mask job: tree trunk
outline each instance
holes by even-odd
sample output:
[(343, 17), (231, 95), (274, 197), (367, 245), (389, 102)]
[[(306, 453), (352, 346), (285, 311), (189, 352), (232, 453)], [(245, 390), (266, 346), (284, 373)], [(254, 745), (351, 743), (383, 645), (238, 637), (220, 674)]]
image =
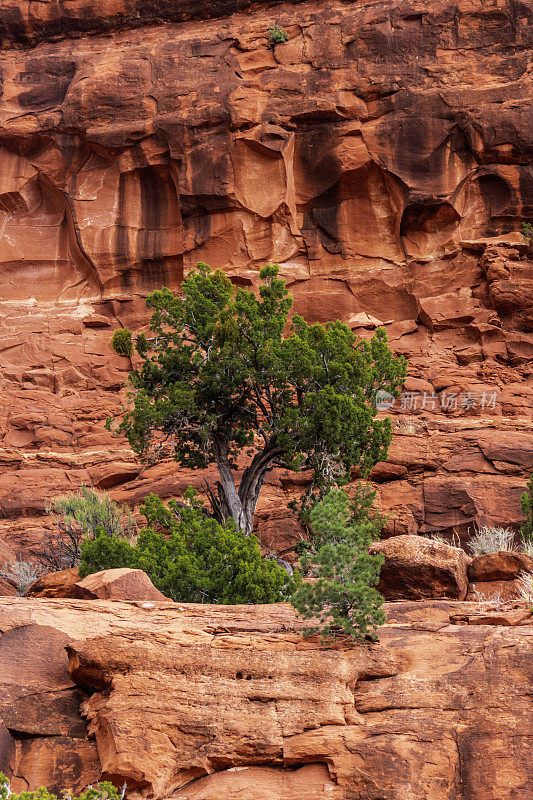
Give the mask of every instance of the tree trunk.
[[(275, 460), (283, 454), (283, 450), (274, 444), (269, 445), (256, 455), (248, 467), (244, 470), (239, 488), (236, 488), (234, 477), (228, 462), (227, 447), (223, 440), (218, 439), (215, 443), (220, 480), (217, 484), (218, 499), (214, 510), (215, 516), (219, 517), (224, 520), (232, 517), (238, 528), (247, 535), (252, 535), (255, 512), (261, 490), (268, 472)], [(213, 505), (213, 496), (211, 492), (211, 500)]]

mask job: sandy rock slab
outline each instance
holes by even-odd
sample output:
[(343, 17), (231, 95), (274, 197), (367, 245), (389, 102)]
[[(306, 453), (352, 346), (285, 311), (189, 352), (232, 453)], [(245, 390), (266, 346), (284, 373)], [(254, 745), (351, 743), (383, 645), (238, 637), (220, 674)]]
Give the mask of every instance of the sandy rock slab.
[[(1, 696), (12, 698), (1, 705), (0, 752), (15, 782), (36, 786), (46, 778), (61, 785), (85, 785), (101, 775), (128, 784), (130, 797), (215, 800), (379, 800), (516, 800), (533, 795), (530, 748), (533, 713), (530, 694), (533, 677), (533, 624), (452, 624), (453, 615), (473, 616), (480, 604), (448, 601), (387, 603), (387, 620), (377, 645), (336, 643), (332, 648), (302, 637), (301, 626), (290, 606), (206, 606), (157, 603), (147, 609), (139, 602), (4, 598), (0, 600), (0, 659), (12, 666), (0, 670)], [(78, 757), (78, 773), (67, 770)], [(68, 765), (58, 772), (57, 763), (62, 759)]]

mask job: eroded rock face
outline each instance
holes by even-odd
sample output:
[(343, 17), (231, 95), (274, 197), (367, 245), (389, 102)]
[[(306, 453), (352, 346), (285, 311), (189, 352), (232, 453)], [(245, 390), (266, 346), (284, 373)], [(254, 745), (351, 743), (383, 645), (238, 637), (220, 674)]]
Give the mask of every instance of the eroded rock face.
[[(215, 2), (116, 0), (35, 3), (7, 1), (0, 10), (2, 96), (0, 118), (0, 535), (16, 555), (32, 556), (49, 522), (43, 513), (51, 496), (92, 483), (135, 505), (151, 490), (169, 496), (203, 480), (169, 464), (143, 469), (124, 442), (111, 439), (102, 423), (121, 406), (120, 391), (131, 363), (109, 351), (111, 329), (124, 324), (136, 330), (147, 320), (143, 296), (164, 284), (176, 290), (185, 274), (199, 259), (223, 268), (238, 285), (257, 287), (260, 265), (277, 260), (295, 298), (295, 309), (311, 320), (343, 319), (362, 337), (384, 323), (394, 349), (410, 358), (405, 398), (395, 405), (397, 435), (388, 466), (376, 469), (383, 508), (391, 514), (388, 533), (467, 532), (473, 523), (515, 525), (521, 518), (518, 500), (533, 465), (532, 414), (533, 295), (531, 251), (518, 231), (531, 206), (531, 93), (527, 75), (531, 14), (527, 3), (440, 2), (290, 3), (230, 0)], [(279, 470), (271, 476), (258, 512), (258, 529), (267, 548), (286, 550), (298, 532), (285, 506), (299, 486)], [(275, 18), (289, 35), (289, 42), (272, 48), (266, 31)]]
[[(16, 699), (16, 705), (3, 703), (0, 744), (10, 756), (11, 771), (34, 787), (48, 778), (69, 776), (72, 786), (82, 786), (102, 774), (128, 784), (131, 797), (263, 800), (298, 800), (315, 798), (411, 800), (515, 800), (533, 792), (528, 736), (533, 722), (530, 699), (533, 635), (531, 612), (523, 606), (496, 613), (473, 603), (444, 602), (396, 603), (387, 605), (388, 624), (380, 630), (380, 644), (326, 647), (319, 642), (301, 639), (301, 624), (287, 605), (232, 607), (197, 606), (162, 603), (144, 609), (141, 603), (36, 599), (0, 600), (0, 657), (32, 648), (36, 658), (2, 672), (3, 696)], [(69, 764), (82, 747), (93, 748), (93, 756), (78, 773), (58, 772), (42, 751), (43, 733), (55, 739), (55, 755)], [(82, 713), (94, 738), (87, 738)]]
[(398, 536), (373, 544), (371, 548), (372, 553), (381, 555), (384, 560), (381, 569), (378, 590), (388, 600), (416, 600), (442, 598), (465, 600), (468, 588), (468, 566), (471, 559), (466, 554), (463, 549), (450, 546), (424, 537), (409, 535)]
[(469, 578), (472, 582), (481, 581), (498, 581), (511, 580), (517, 577), (522, 572), (529, 573), (533, 573), (533, 558), (522, 553), (508, 552), (501, 551), (501, 552), (482, 555), (478, 556), (472, 560), (468, 567), (468, 574)]
[(56, 627), (51, 619), (46, 623), (34, 625), (27, 611), (20, 618), (18, 609), (14, 615), (3, 613), (0, 625), (0, 769), (10, 776), (12, 790), (19, 792), (44, 785), (59, 792), (67, 787), (75, 790), (98, 779), (100, 768), (96, 745), (87, 738), (87, 727), (81, 715), (80, 705), (88, 696), (68, 677), (65, 647), (71, 639), (62, 629)]

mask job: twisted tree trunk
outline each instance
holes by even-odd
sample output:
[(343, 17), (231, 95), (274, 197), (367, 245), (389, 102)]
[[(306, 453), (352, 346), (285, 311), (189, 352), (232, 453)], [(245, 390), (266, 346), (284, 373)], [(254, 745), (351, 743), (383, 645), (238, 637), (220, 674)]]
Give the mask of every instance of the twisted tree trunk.
[(216, 458), (220, 479), (217, 483), (217, 495), (210, 491), (209, 494), (215, 517), (221, 522), (233, 517), (238, 528), (247, 535), (252, 535), (255, 512), (261, 490), (268, 472), (276, 460), (282, 456), (284, 451), (273, 442), (266, 445), (263, 450), (256, 454), (248, 467), (244, 470), (240, 484), (237, 490), (233, 472), (229, 464), (227, 443), (221, 437), (215, 440)]

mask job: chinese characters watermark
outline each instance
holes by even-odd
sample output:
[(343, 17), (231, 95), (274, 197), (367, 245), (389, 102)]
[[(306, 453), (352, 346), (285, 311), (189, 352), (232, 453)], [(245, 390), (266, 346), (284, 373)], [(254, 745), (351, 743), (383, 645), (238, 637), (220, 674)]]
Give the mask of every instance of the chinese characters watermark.
[(395, 406), (401, 410), (417, 411), (417, 410), (454, 412), (462, 410), (467, 411), (471, 409), (490, 410), (495, 410), (498, 395), (497, 391), (484, 391), (480, 392), (470, 391), (461, 392), (444, 391), (439, 394), (432, 392), (403, 391), (397, 400), (392, 394), (379, 389), (376, 393), (376, 408), (381, 411), (387, 411)]

